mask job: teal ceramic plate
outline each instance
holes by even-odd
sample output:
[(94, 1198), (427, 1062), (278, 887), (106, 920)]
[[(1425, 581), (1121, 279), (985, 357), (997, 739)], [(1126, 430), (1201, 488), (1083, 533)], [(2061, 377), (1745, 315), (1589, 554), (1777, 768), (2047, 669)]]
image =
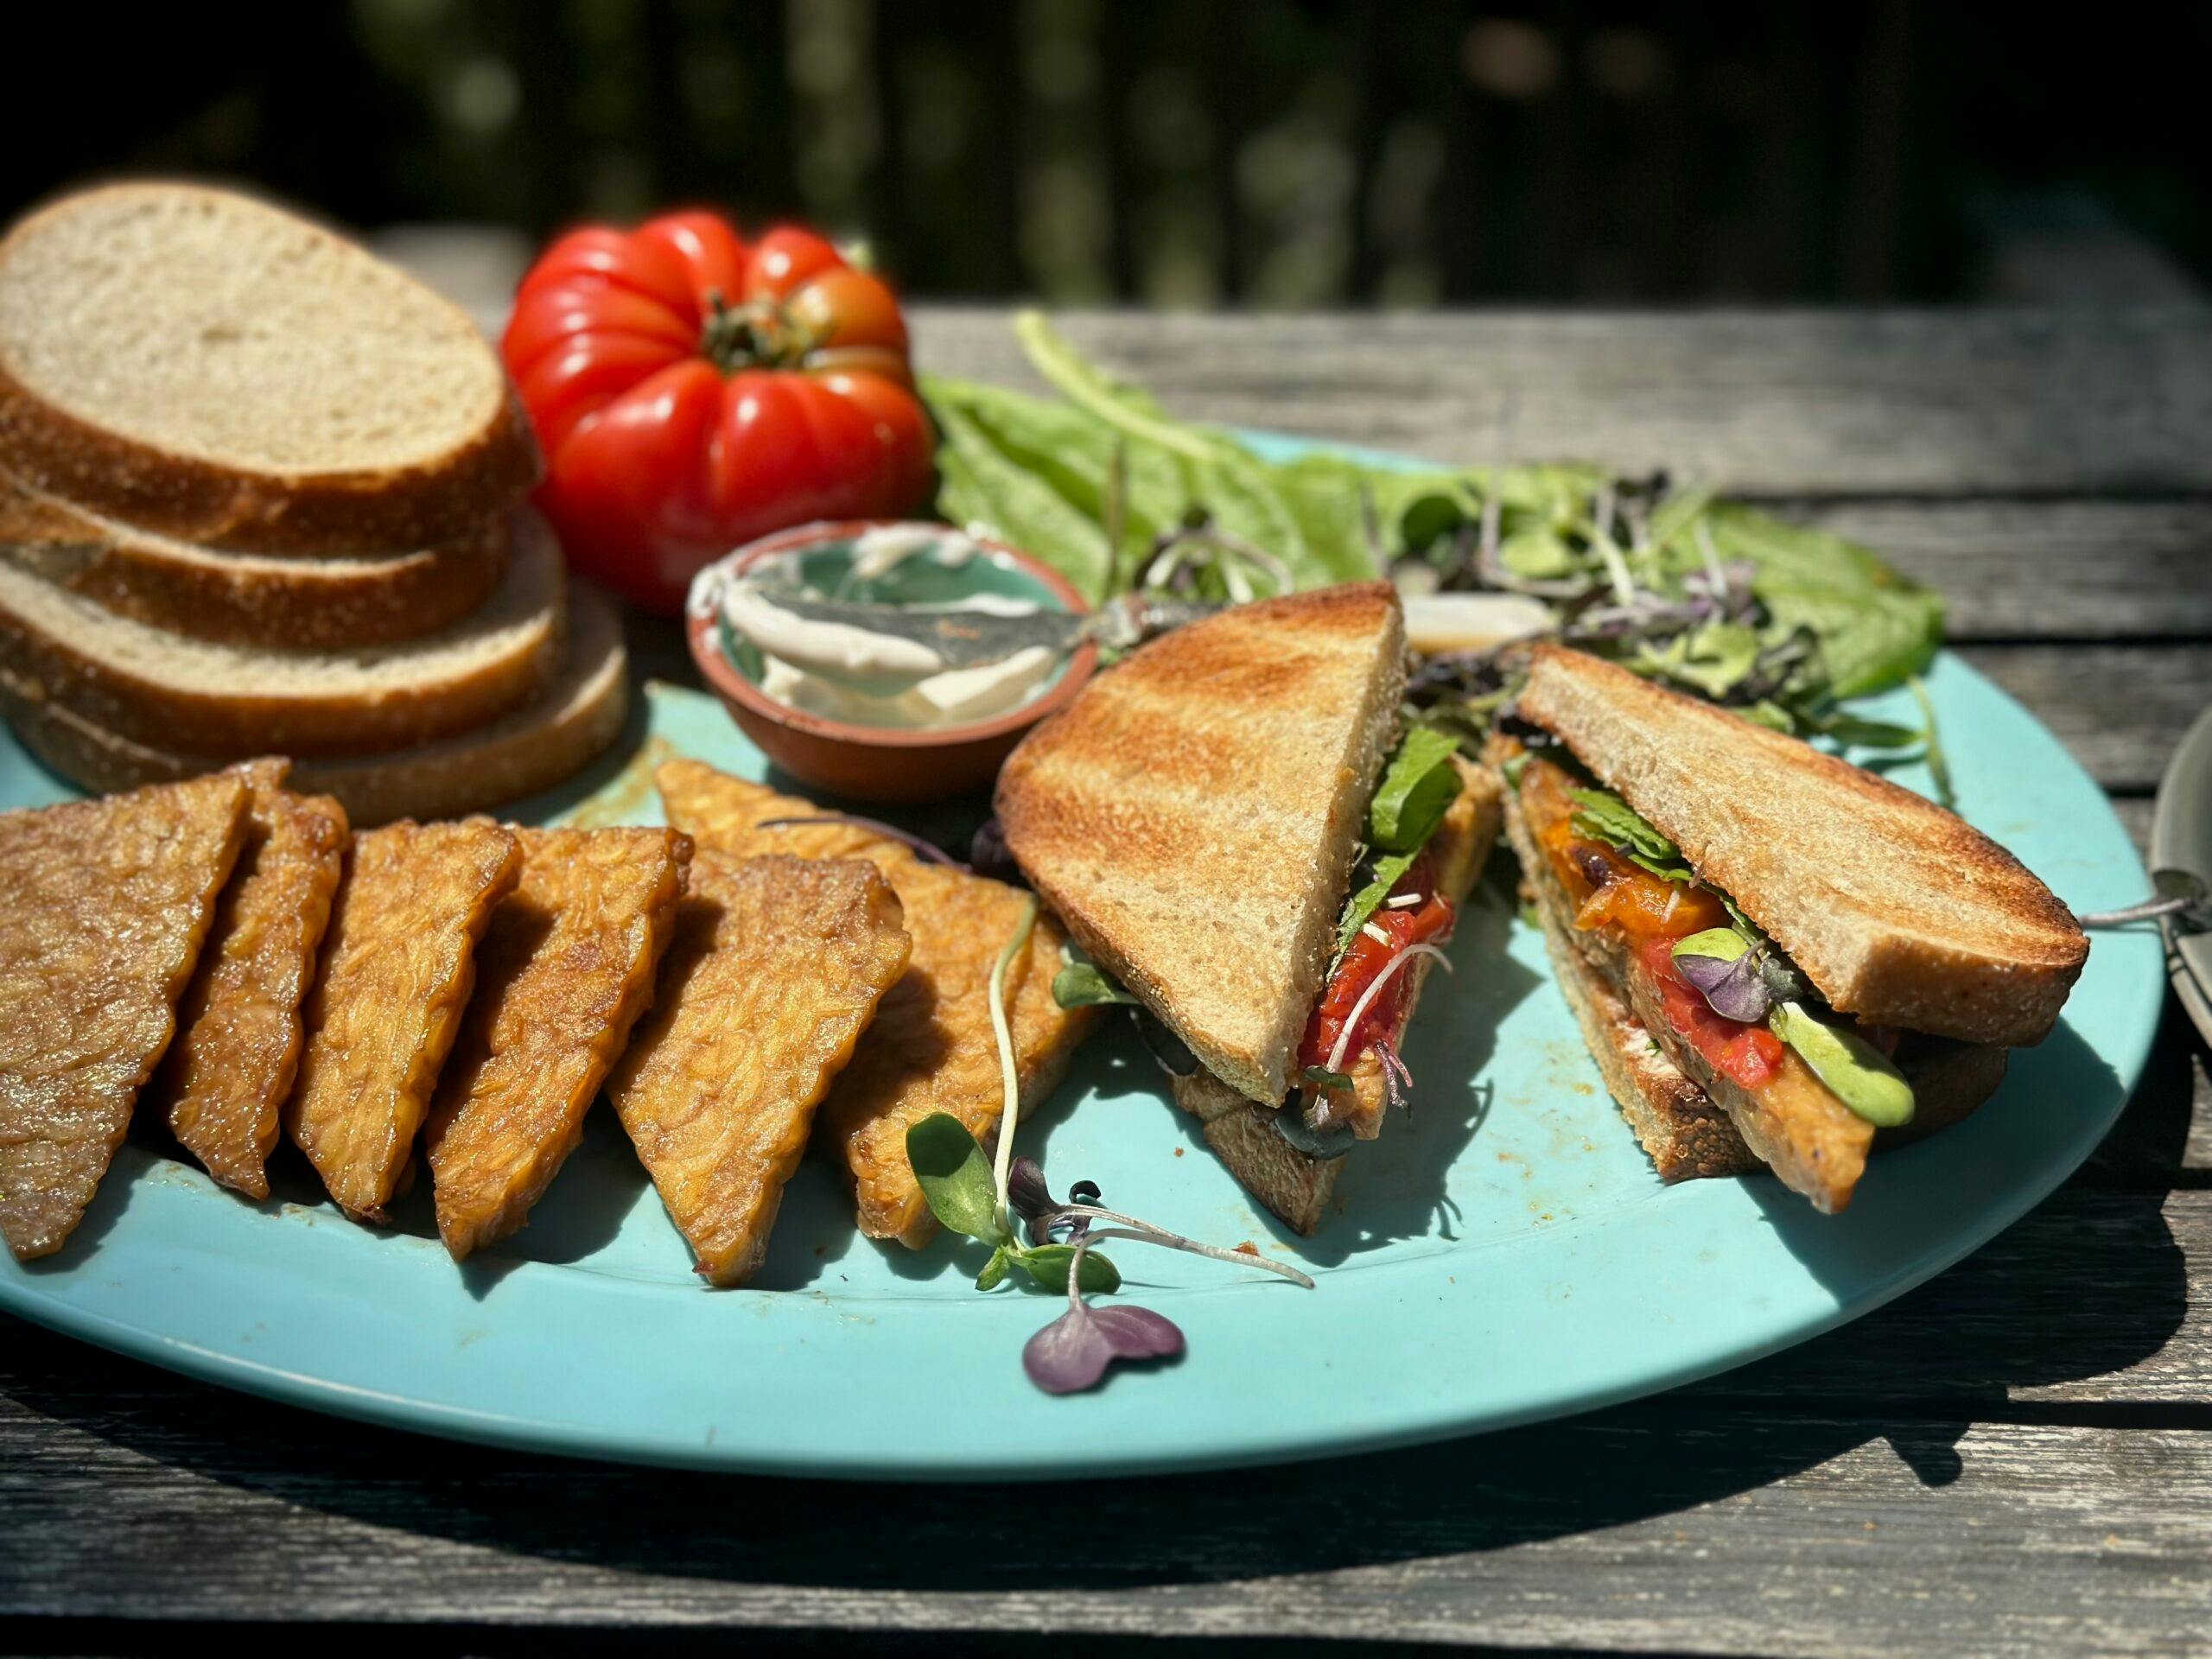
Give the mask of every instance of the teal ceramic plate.
[[(434, 1433), (584, 1456), (798, 1475), (928, 1479), (1119, 1474), (1312, 1457), (1493, 1428), (1645, 1395), (1769, 1354), (1864, 1313), (1964, 1257), (2036, 1204), (2079, 1164), (2111, 1125), (2145, 1065), (2164, 985), (2158, 935), (2101, 935), (2056, 1034), (2016, 1060), (1999, 1096), (1961, 1128), (1876, 1161), (1847, 1215), (1824, 1218), (1766, 1178), (1661, 1186), (1611, 1103), (1503, 880), (1480, 887), (1452, 949), (1457, 982), (1433, 981), (1406, 1052), (1418, 1084), (1413, 1114), (1355, 1156), (1320, 1236), (1294, 1240), (1255, 1207), (1171, 1106), (1131, 1029), (1112, 1021), (1020, 1139), (1058, 1188), (1089, 1178), (1117, 1205), (1216, 1243), (1253, 1241), (1315, 1269), (1313, 1292), (1188, 1257), (1122, 1246), (1128, 1295), (1181, 1324), (1189, 1351), (1166, 1368), (1116, 1372), (1093, 1395), (1046, 1398), (1022, 1376), (1021, 1344), (1058, 1311), (1055, 1300), (1011, 1286), (976, 1293), (976, 1250), (942, 1243), (920, 1255), (856, 1238), (832, 1179), (811, 1163), (792, 1183), (763, 1274), (746, 1290), (705, 1290), (610, 1113), (603, 1109), (524, 1233), (459, 1270), (438, 1246), (420, 1195), (388, 1232), (346, 1223), (296, 1172), (286, 1196), (252, 1205), (152, 1149), (126, 1147), (67, 1249), (30, 1268), (0, 1262), (0, 1308), (134, 1356), (289, 1402)], [(1929, 678), (1964, 814), (2017, 853), (2075, 908), (2111, 908), (2143, 897), (2146, 876), (2101, 792), (2046, 730), (1960, 661), (1945, 656)], [(705, 696), (655, 690), (649, 736), (677, 750), (757, 778), (762, 761)], [(656, 806), (636, 767), (538, 809), (647, 821)], [(43, 804), (67, 792), (0, 739), (0, 805)], [(1869, 711), (1911, 723), (1916, 712), (1901, 695)]]

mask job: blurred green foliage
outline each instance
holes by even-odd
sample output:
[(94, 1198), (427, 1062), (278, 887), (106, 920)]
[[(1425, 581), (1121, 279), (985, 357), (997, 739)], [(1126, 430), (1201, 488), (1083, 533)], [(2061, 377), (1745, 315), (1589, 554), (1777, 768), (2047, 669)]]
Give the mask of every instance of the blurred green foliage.
[(917, 293), (1282, 305), (1513, 299), (1640, 302), (1942, 298), (1976, 293), (1991, 243), (2047, 199), (2095, 202), (2202, 270), (2212, 249), (2190, 74), (2212, 41), (2212, 8), (2171, 14), (2156, 29), (2035, 26), (1977, 9), (1887, 0), (1854, 6), (1646, 6), (1534, 0), (1505, 10), (1445, 0), (349, 0), (342, 4), (51, 16), (41, 48), (63, 84), (99, 79), (99, 119), (56, 120), (13, 99), (18, 140), (0, 160), (0, 205), (11, 210), (80, 177), (144, 168), (237, 175), (363, 226), (410, 219), (493, 221), (538, 235), (579, 216), (631, 217), (677, 200), (730, 205), (748, 219), (796, 214), (867, 237)]

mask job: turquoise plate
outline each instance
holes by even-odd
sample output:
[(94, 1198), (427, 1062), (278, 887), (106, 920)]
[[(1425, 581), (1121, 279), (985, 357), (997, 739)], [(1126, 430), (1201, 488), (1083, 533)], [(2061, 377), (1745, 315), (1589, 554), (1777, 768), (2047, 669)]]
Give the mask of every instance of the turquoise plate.
[[(976, 1293), (978, 1250), (943, 1243), (919, 1255), (859, 1239), (830, 1173), (811, 1162), (791, 1184), (764, 1272), (745, 1290), (705, 1290), (611, 1114), (603, 1109), (524, 1233), (459, 1270), (438, 1245), (420, 1193), (388, 1232), (345, 1222), (296, 1168), (279, 1198), (254, 1205), (149, 1147), (126, 1146), (68, 1248), (41, 1264), (0, 1263), (0, 1308), (136, 1357), (296, 1404), (437, 1434), (583, 1456), (795, 1475), (928, 1479), (1126, 1474), (1313, 1457), (1494, 1428), (1646, 1395), (1770, 1354), (1865, 1313), (1961, 1259), (2029, 1210), (2073, 1171), (2110, 1127), (2145, 1064), (2164, 987), (2157, 933), (2101, 936), (2056, 1034), (2016, 1059), (1999, 1096), (1962, 1126), (1876, 1161), (1847, 1215), (1824, 1218), (1767, 1178), (1661, 1186), (1621, 1122), (1495, 866), (1452, 946), (1457, 982), (1433, 982), (1406, 1050), (1418, 1084), (1413, 1114), (1354, 1156), (1319, 1237), (1295, 1240), (1254, 1206), (1164, 1098), (1159, 1075), (1125, 1022), (1109, 1021), (1020, 1140), (1058, 1188), (1090, 1178), (1120, 1207), (1224, 1244), (1249, 1240), (1315, 1268), (1316, 1291), (1137, 1246), (1116, 1250), (1132, 1296), (1185, 1328), (1188, 1354), (1165, 1368), (1117, 1372), (1095, 1394), (1052, 1399), (1033, 1389), (1018, 1363), (1023, 1341), (1058, 1311), (1056, 1300), (1012, 1286)], [(2018, 854), (2076, 909), (2113, 907), (2143, 897), (2146, 875), (2101, 791), (2047, 731), (1959, 659), (1942, 657), (1929, 679), (1964, 815)], [(754, 778), (764, 765), (709, 697), (655, 687), (645, 721), (652, 741)], [(644, 757), (537, 807), (537, 815), (650, 820)], [(0, 738), (0, 806), (48, 803), (69, 792)], [(1916, 721), (1902, 694), (1867, 705), (1876, 716)]]

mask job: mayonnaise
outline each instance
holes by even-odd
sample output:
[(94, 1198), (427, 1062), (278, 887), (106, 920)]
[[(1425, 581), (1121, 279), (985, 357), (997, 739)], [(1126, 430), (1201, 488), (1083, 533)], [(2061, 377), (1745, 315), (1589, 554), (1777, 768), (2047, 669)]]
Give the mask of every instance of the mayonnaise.
[[(761, 692), (787, 707), (826, 719), (896, 729), (927, 730), (974, 722), (1016, 709), (1039, 694), (1059, 667), (1060, 655), (1046, 646), (1027, 647), (994, 663), (954, 670), (928, 645), (854, 625), (812, 620), (786, 610), (759, 580), (761, 564), (741, 575), (719, 563), (701, 573), (688, 598), (692, 614), (714, 616), (761, 654)], [(853, 540), (849, 572), (836, 583), (836, 597), (845, 597), (854, 587), (880, 582), (908, 560), (925, 554), (941, 567), (959, 568), (982, 550), (972, 539), (942, 526), (893, 524), (872, 528)], [(951, 603), (910, 607), (918, 611), (970, 611), (1011, 616), (1034, 613), (1036, 604), (1001, 594), (977, 594)]]

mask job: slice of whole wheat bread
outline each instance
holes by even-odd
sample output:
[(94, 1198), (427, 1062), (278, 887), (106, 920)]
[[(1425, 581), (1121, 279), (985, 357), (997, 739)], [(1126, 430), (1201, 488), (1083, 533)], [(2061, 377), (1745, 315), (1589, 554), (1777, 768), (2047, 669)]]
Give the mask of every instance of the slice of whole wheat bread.
[[(388, 753), (307, 760), (293, 766), (292, 786), (338, 798), (353, 825), (365, 829), (404, 817), (425, 820), (464, 816), (550, 788), (574, 774), (614, 741), (623, 726), (627, 707), (627, 664), (619, 621), (610, 601), (581, 585), (571, 591), (565, 658), (554, 680), (537, 700), (488, 723), (433, 743)], [(22, 744), (52, 771), (90, 792), (105, 793), (200, 775), (229, 764), (224, 758), (154, 747), (124, 737), (27, 688), (18, 677), (0, 668), (0, 709)]]
[(550, 679), (560, 658), (566, 590), (559, 550), (543, 522), (528, 512), (519, 515), (507, 569), (490, 601), (455, 625), (421, 639), (345, 652), (257, 650), (192, 640), (108, 612), (96, 602), (0, 562), (0, 667), (43, 700), (63, 705), (116, 734), (151, 747), (232, 760), (274, 750), (299, 758), (378, 751), (436, 740), (482, 724), (534, 699)]
[(1593, 774), (1677, 844), (1700, 876), (1727, 893), (1783, 948), (1833, 1007), (1870, 1021), (1975, 1043), (2030, 1046), (2048, 1035), (2087, 956), (2088, 942), (2068, 909), (2012, 855), (1936, 804), (1802, 742), (1583, 654), (1545, 644), (1531, 651), (1529, 680), (1515, 704), (1518, 715), (1561, 739)]
[(349, 650), (417, 638), (448, 627), (484, 603), (496, 588), (505, 569), (513, 518), (506, 512), (490, 515), (469, 537), (442, 547), (397, 553), (364, 553), (322, 557), (221, 552), (137, 529), (0, 476), (0, 559), (132, 620), (215, 643), (296, 649)]
[(442, 545), (465, 537), (487, 516), (512, 505), (537, 480), (539, 465), (527, 420), (490, 345), (461, 310), (349, 242), (276, 207), (232, 192), (171, 183), (131, 183), (67, 196), (22, 220), (0, 243), (0, 464), (28, 483), (152, 531), (232, 550), (311, 553)]
[(1398, 600), (1387, 582), (1340, 587), (1238, 607), (1166, 634), (1104, 673), (1028, 737), (1001, 769), (995, 804), (1012, 855), (1084, 947), (1182, 1038), (1206, 1068), (1243, 1095), (1271, 1108), (1288, 1091), (1294, 1052), (1317, 997), (1336, 922), (1404, 683), (1404, 632)]

